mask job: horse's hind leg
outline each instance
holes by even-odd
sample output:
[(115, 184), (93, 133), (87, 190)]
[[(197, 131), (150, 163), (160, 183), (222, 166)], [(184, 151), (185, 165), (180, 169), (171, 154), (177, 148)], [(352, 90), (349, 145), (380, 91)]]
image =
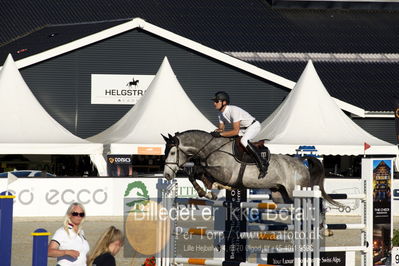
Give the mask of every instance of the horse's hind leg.
[(270, 189), (272, 193), (272, 199), (277, 203), (281, 203), (292, 204), (293, 202), (291, 198), (289, 196), (284, 186), (276, 186), (278, 187), (270, 188)]
[(325, 203), (326, 203), (324, 199), (321, 199), (320, 202), (320, 213), (321, 219), (320, 223), (321, 232), (325, 237), (329, 237), (334, 235), (334, 232), (330, 229), (324, 227), (324, 226), (326, 223), (326, 217), (327, 209), (325, 205)]

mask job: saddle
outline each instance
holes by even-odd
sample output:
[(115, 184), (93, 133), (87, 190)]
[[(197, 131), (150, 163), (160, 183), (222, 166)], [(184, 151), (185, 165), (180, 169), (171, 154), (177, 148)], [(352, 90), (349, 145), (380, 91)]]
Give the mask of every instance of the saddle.
[[(253, 157), (241, 143), (241, 136), (237, 137), (236, 136), (233, 146), (233, 153), (235, 157), (239, 162), (244, 163), (256, 163), (256, 162)], [(265, 154), (269, 154), (270, 153), (268, 148), (264, 145), (265, 140), (260, 140), (256, 142), (250, 142), (258, 148), (261, 153), (265, 152)], [(270, 156), (261, 156), (267, 158), (267, 162), (268, 160), (269, 162)]]

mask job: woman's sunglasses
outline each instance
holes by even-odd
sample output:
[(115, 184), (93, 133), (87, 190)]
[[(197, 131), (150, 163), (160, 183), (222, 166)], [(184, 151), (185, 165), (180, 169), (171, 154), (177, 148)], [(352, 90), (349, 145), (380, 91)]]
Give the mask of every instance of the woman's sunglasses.
[(85, 217), (85, 213), (83, 212), (80, 213), (76, 212), (72, 212), (71, 214), (72, 216), (76, 216)]

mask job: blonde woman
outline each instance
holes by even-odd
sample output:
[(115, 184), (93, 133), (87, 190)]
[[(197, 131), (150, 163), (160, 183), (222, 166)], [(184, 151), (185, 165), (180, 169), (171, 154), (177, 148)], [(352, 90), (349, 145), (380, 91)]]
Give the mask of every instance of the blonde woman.
[(115, 258), (114, 257), (119, 251), (122, 246), (124, 241), (124, 237), (122, 232), (118, 229), (111, 225), (101, 236), (97, 242), (95, 247), (92, 253), (89, 258), (88, 263), (89, 266), (116, 266)]
[(75, 202), (68, 207), (65, 217), (63, 226), (56, 231), (48, 246), (48, 257), (57, 257), (57, 266), (71, 265), (78, 266), (86, 266), (87, 254), (89, 251), (89, 245), (84, 235), (82, 227), (86, 213), (82, 204)]

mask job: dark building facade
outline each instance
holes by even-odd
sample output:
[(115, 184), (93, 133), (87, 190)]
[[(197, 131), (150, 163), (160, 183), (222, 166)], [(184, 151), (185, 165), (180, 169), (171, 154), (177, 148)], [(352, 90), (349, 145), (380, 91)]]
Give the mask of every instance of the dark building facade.
[[(283, 100), (290, 91), (278, 85), (247, 73), (242, 70), (226, 64), (144, 31), (135, 29), (122, 34), (26, 67), (20, 70), (25, 80), (39, 101), (44, 107), (56, 120), (73, 133), (83, 138), (89, 137), (102, 131), (120, 119), (132, 106), (126, 105), (91, 104), (91, 74), (126, 74), (155, 75), (164, 57), (167, 56), (178, 79), (192, 101), (209, 120), (216, 122), (217, 113), (210, 99), (216, 91), (224, 90), (230, 93), (233, 103), (241, 106), (256, 116), (258, 120), (263, 121)], [(178, 107), (178, 103), (171, 98), (165, 100)]]
[[(393, 111), (394, 98), (399, 96), (397, 89), (399, 85), (399, 55), (396, 48), (399, 40), (399, 4), (384, 5), (367, 3), (355, 4), (329, 1), (327, 6), (313, 6), (314, 1), (217, 0), (189, 1), (116, 1), (110, 2), (93, 0), (65, 3), (44, 0), (32, 1), (3, 2), (0, 9), (3, 20), (0, 24), (0, 59), (2, 63), (10, 52), (16, 61), (23, 60), (90, 35), (125, 23), (136, 17), (223, 54), (229, 54), (264, 71), (268, 71), (293, 82), (299, 79), (308, 59), (312, 59), (321, 79), (331, 96), (366, 111), (366, 118), (353, 117), (354, 121), (374, 135), (392, 143), (396, 142)], [(261, 122), (278, 106), (290, 90), (287, 86), (277, 84), (242, 67), (237, 67), (180, 44), (178, 40), (166, 39), (138, 28), (44, 60), (21, 68), (22, 74), (35, 95), (49, 113), (72, 133), (84, 138), (98, 133), (118, 120), (132, 106), (90, 104), (90, 74), (155, 74), (164, 56), (168, 57), (175, 72), (184, 89), (196, 105), (211, 121), (215, 121), (216, 113), (208, 99), (215, 91), (225, 90), (232, 94), (233, 102), (247, 109)], [(90, 8), (94, 12), (86, 12)]]
[[(189, 48), (140, 29), (137, 28), (83, 47), (19, 69), (29, 87), (42, 105), (60, 124), (79, 137), (86, 138), (96, 134), (110, 126), (121, 118), (132, 106), (126, 105), (91, 104), (91, 74), (118, 74), (155, 75), (164, 57), (167, 56), (176, 75), (182, 86), (193, 102), (210, 121), (216, 122), (216, 111), (210, 101), (211, 96), (217, 91), (224, 90), (231, 94), (233, 104), (237, 104), (256, 116), (259, 121), (263, 121), (275, 110), (288, 94), (290, 89), (254, 75), (244, 70), (225, 63)], [(372, 134), (391, 143), (395, 143), (394, 120), (385, 118), (355, 118), (355, 122)], [(179, 105), (172, 99), (164, 99), (174, 105)]]

